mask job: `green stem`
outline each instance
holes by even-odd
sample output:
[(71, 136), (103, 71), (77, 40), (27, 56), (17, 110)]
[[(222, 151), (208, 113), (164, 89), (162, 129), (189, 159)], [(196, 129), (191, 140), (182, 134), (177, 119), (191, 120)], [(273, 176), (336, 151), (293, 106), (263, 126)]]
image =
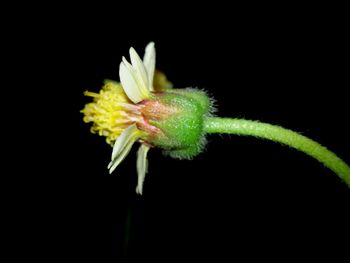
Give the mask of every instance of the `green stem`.
[(254, 137), (266, 139), (284, 144), (292, 147), (303, 152), (319, 161), (338, 175), (341, 179), (345, 181), (350, 188), (350, 168), (343, 160), (323, 146), (316, 142), (296, 132), (277, 126), (265, 123), (261, 123), (257, 121), (253, 121), (240, 119), (220, 118), (216, 117), (211, 117), (206, 119), (204, 127), (206, 133), (222, 133), (239, 135), (254, 136)]

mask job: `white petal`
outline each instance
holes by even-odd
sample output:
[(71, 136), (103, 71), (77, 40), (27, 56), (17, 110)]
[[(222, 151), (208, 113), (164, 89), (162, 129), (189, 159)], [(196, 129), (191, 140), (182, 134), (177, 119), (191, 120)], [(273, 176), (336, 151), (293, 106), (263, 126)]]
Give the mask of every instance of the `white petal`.
[(130, 139), (134, 136), (135, 132), (137, 132), (137, 128), (136, 124), (133, 124), (131, 125), (123, 131), (117, 139), (113, 147), (112, 155), (111, 160), (115, 159), (116, 155), (120, 153), (120, 152)]
[(143, 63), (145, 66), (148, 76), (148, 78), (149, 90), (153, 91), (153, 83), (155, 67), (156, 58), (156, 54), (154, 44), (154, 42), (151, 42), (146, 46), (145, 53), (143, 60)]
[(127, 68), (132, 74), (135, 79), (136, 83), (137, 82), (136, 75), (135, 71), (133, 67), (127, 60), (123, 55), (122, 60), (122, 61)]
[(148, 77), (146, 69), (141, 59), (135, 50), (131, 47), (129, 51), (130, 55), (131, 62), (133, 67), (135, 71), (136, 76), (138, 81), (138, 84), (148, 90), (149, 85), (148, 82)]
[(120, 80), (123, 88), (125, 92), (129, 99), (135, 103), (137, 103), (143, 100), (143, 95), (138, 86), (138, 84), (134, 74), (133, 69), (128, 67), (129, 65), (123, 62), (120, 63), (119, 74)]
[(108, 166), (111, 174), (113, 171), (120, 163), (126, 156), (129, 152), (134, 142), (137, 140), (138, 130), (135, 124), (133, 124), (123, 131), (116, 141), (113, 148), (111, 161)]
[(137, 155), (137, 165), (138, 179), (138, 183), (136, 189), (136, 193), (142, 195), (143, 189), (143, 185), (145, 177), (146, 174), (148, 169), (148, 165), (147, 154), (150, 148), (149, 146), (142, 144), (139, 149)]
[(110, 163), (109, 173), (111, 174), (116, 168), (125, 158), (127, 156), (131, 149), (133, 144), (136, 141), (133, 141), (126, 145), (126, 146), (120, 154), (115, 160)]

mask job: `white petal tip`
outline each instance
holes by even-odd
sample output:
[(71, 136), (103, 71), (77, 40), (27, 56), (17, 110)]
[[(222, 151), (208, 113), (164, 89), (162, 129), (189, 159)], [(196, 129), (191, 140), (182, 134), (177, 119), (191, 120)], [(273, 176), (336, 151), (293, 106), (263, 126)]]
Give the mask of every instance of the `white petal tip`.
[(152, 40), (151, 43), (150, 41), (146, 47), (146, 51), (148, 49), (150, 49), (154, 48), (155, 44)]
[(137, 59), (141, 61), (141, 60), (138, 54), (134, 48), (132, 46), (129, 50), (129, 52), (131, 60), (135, 60)]
[(139, 189), (139, 187), (136, 188), (136, 193), (140, 195), (144, 194), (142, 193), (142, 189)]
[(135, 49), (132, 47), (130, 47), (129, 52), (130, 54), (134, 52), (135, 53), (136, 53)]
[(112, 174), (115, 169), (114, 167), (113, 169), (109, 169), (109, 174)]

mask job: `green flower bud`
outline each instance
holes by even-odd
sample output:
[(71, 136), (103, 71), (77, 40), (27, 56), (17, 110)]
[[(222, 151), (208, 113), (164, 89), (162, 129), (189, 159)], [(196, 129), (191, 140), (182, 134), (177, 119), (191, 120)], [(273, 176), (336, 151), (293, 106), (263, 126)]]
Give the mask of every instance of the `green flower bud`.
[(144, 102), (142, 111), (149, 124), (159, 129), (157, 133), (148, 140), (153, 145), (162, 148), (166, 154), (172, 157), (180, 159), (190, 159), (198, 154), (202, 151), (206, 141), (203, 129), (203, 125), (205, 118), (209, 116), (213, 110), (212, 101), (205, 92), (195, 89), (190, 88), (186, 89), (169, 89), (164, 92), (154, 94), (153, 98)]

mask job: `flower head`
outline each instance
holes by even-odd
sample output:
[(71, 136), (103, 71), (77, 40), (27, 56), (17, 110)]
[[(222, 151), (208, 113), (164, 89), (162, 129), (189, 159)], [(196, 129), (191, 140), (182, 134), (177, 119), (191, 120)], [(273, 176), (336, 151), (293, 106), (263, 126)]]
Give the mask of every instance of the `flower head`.
[(152, 41), (146, 48), (143, 61), (138, 55), (134, 49), (130, 48), (131, 65), (123, 56), (119, 71), (120, 83), (107, 80), (99, 93), (85, 92), (86, 96), (93, 97), (93, 102), (86, 105), (82, 111), (84, 115), (84, 121), (93, 123), (91, 131), (105, 137), (107, 142), (113, 146), (112, 156), (108, 168), (111, 174), (127, 155), (136, 141), (141, 143), (137, 156), (138, 185), (135, 192), (142, 194), (143, 184), (147, 168), (147, 154), (150, 148), (157, 146), (164, 149), (170, 156), (178, 158), (191, 158), (200, 152), (204, 146), (203, 119), (210, 113), (211, 102), (204, 92), (193, 89), (171, 89), (171, 84), (161, 72), (155, 70), (155, 51), (154, 44)]

